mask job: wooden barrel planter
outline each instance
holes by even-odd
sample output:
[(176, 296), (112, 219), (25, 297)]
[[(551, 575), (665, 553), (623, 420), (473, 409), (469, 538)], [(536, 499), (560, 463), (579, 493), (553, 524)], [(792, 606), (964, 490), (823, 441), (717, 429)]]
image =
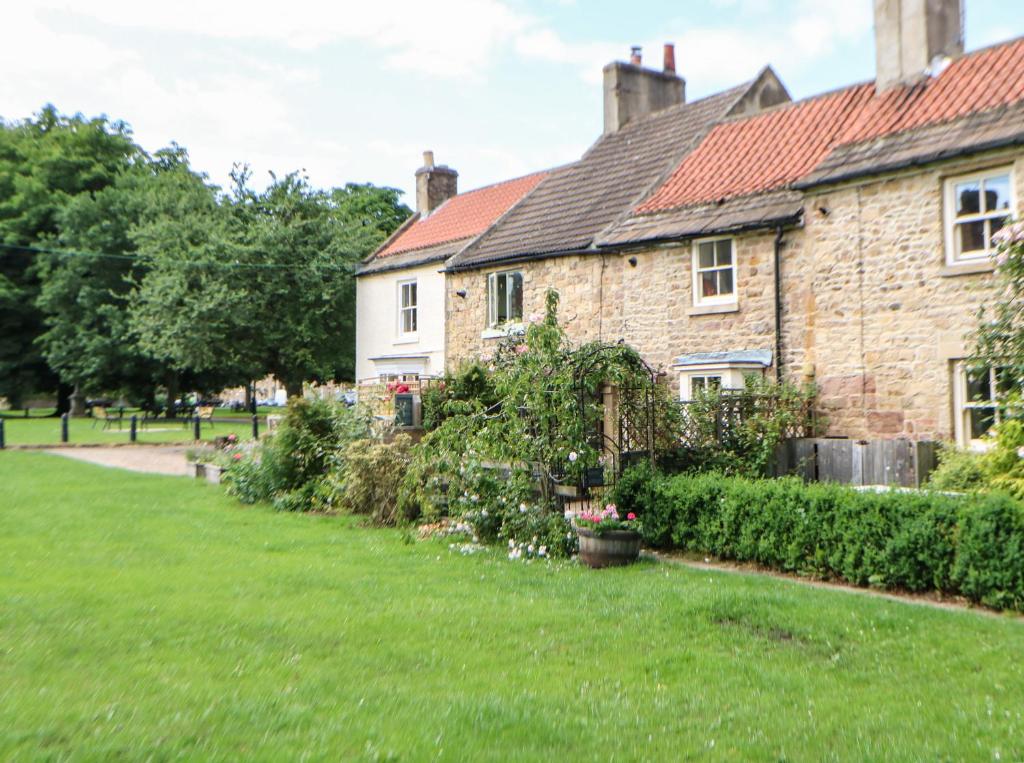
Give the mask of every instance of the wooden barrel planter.
[(638, 560), (641, 541), (640, 534), (632, 530), (621, 530), (609, 531), (599, 535), (586, 528), (578, 528), (580, 560), (592, 568), (599, 568), (628, 565)]

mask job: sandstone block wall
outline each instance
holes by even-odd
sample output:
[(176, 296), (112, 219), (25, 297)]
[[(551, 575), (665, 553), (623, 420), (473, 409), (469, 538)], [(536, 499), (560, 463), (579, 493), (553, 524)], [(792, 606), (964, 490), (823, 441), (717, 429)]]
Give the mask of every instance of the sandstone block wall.
[[(693, 303), (691, 243), (623, 254), (574, 255), (522, 263), (513, 266), (449, 274), (447, 294), (447, 361), (450, 369), (466, 358), (487, 354), (499, 340), (484, 338), (486, 326), (486, 281), (487, 273), (512, 269), (522, 272), (524, 281), (524, 316), (543, 313), (546, 290), (554, 287), (560, 294), (560, 318), (569, 335), (576, 341), (625, 339), (651, 363), (669, 371), (673, 359), (681, 354), (712, 349), (772, 349), (774, 342), (773, 260), (774, 233), (738, 237), (733, 244), (737, 265), (737, 309), (733, 312), (692, 315)], [(797, 234), (791, 245), (799, 250), (801, 238)], [(636, 257), (636, 267), (629, 264), (629, 257)], [(465, 299), (456, 295), (465, 289)]]
[(1014, 166), (1018, 207), (1024, 195), (1024, 155), (1013, 156), (994, 154), (979, 158), (933, 166), (810, 196), (805, 207), (804, 248), (800, 255), (786, 258), (783, 268), (785, 287), (784, 356), (791, 366), (813, 370), (820, 392), (820, 405), (827, 416), (832, 434), (868, 438), (948, 439), (953, 437), (953, 364), (970, 353), (968, 336), (976, 324), (977, 309), (993, 294), (993, 274), (947, 267), (943, 199), (946, 178), (1008, 165)]
[[(820, 388), (820, 405), (831, 435), (864, 438), (948, 439), (953, 436), (952, 364), (968, 352), (967, 334), (974, 328), (978, 308), (992, 293), (992, 273), (952, 272), (946, 266), (943, 209), (944, 179), (976, 170), (1013, 164), (1018, 207), (1024, 197), (1024, 153), (1017, 152), (937, 165), (808, 196), (803, 228), (786, 230), (781, 269), (783, 299), (782, 374), (793, 381), (814, 380)], [(489, 354), (498, 340), (486, 338), (486, 274), (500, 270), (519, 270), (524, 276), (524, 316), (543, 312), (546, 289), (555, 288), (561, 295), (560, 318), (575, 341), (624, 339), (677, 382), (670, 363), (680, 354), (704, 351), (774, 349), (774, 231), (739, 235), (733, 240), (737, 267), (737, 311), (694, 315), (690, 242), (641, 251), (561, 257), (451, 274), (446, 278), (447, 367), (454, 368), (464, 359)]]

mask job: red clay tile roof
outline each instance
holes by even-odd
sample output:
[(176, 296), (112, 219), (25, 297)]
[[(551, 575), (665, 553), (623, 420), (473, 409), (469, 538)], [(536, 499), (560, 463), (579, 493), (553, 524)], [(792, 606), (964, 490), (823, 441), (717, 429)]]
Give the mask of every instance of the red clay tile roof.
[(1016, 40), (972, 53), (957, 59), (938, 77), (910, 87), (894, 88), (881, 94), (869, 102), (844, 133), (840, 142), (846, 144), (875, 138), (906, 130), (947, 121), (1012, 103), (1024, 99), (1024, 37)]
[(641, 213), (654, 212), (755, 193), (784, 186), (806, 175), (826, 157), (850, 119), (873, 96), (874, 88), (869, 83), (782, 107), (753, 117), (717, 125), (698, 147), (683, 160), (665, 183), (635, 210)]
[(653, 213), (787, 187), (808, 175), (840, 147), (956, 120), (963, 117), (1024, 101), (1024, 38), (1018, 39), (970, 54), (953, 61), (941, 75), (912, 86), (898, 87), (876, 95), (873, 83), (863, 84), (777, 108), (765, 114), (717, 125), (699, 146), (682, 161), (666, 182), (635, 209), (638, 214)]
[(537, 185), (547, 175), (544, 171), (463, 193), (448, 200), (428, 216), (418, 219), (387, 245), (377, 256), (384, 257), (472, 237), (480, 234)]

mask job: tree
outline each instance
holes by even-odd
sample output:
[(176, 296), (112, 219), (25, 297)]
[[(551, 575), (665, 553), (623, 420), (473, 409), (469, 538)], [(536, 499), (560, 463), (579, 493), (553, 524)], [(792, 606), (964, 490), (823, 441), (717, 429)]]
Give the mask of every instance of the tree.
[(249, 173), (245, 168), (236, 168), (233, 208), (241, 228), (248, 271), (245, 276), (254, 314), (252, 342), (259, 352), (262, 368), (284, 382), (289, 396), (301, 394), (303, 381), (354, 377), (355, 342), (355, 266), (401, 224), (411, 212), (399, 200), (399, 192), (394, 189), (352, 184), (328, 191), (317, 190), (296, 172), (273, 180), (264, 192), (257, 192), (248, 187)]
[(251, 340), (254, 313), (251, 293), (240, 270), (242, 256), (240, 223), (221, 199), (217, 188), (189, 167), (187, 152), (177, 147), (156, 153), (157, 164), (150, 180), (137, 190), (137, 218), (129, 234), (138, 256), (138, 270), (129, 299), (128, 328), (137, 339), (139, 350), (168, 370), (166, 382), (170, 404), (183, 378), (188, 375), (191, 384), (205, 388), (237, 384), (252, 378), (258, 371), (258, 357)]
[[(0, 394), (16, 400), (28, 392), (56, 389), (59, 379), (46, 362), (42, 348), (36, 341), (46, 329), (43, 311), (37, 303), (46, 271), (40, 269), (40, 257), (34, 249), (58, 240), (60, 214), (71, 200), (80, 195), (98, 192), (107, 187), (142, 154), (126, 124), (102, 117), (88, 119), (79, 114), (70, 117), (61, 115), (49, 104), (33, 119), (12, 123), (0, 122), (0, 244), (7, 245), (0, 249)], [(66, 394), (70, 389), (65, 384), (59, 407), (66, 410)]]

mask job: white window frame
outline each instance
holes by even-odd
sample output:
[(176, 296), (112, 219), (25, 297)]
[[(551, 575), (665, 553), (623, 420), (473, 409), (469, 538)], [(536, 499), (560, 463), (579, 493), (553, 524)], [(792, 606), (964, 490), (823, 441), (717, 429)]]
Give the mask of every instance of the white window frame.
[(989, 374), (989, 387), (990, 397), (988, 401), (971, 401), (969, 397), (967, 377), (968, 365), (965, 361), (956, 361), (953, 366), (954, 430), (956, 441), (959, 446), (975, 449), (984, 449), (988, 444), (986, 440), (971, 437), (970, 411), (980, 409), (989, 409), (993, 411), (994, 427), (1002, 421), (1004, 412), (999, 400), (999, 391), (998, 368), (990, 368), (985, 371)]
[[(404, 279), (397, 282), (397, 336), (402, 340), (415, 340), (418, 335), (418, 304), (419, 292), (417, 279)], [(406, 288), (412, 286), (415, 290), (415, 301), (410, 305), (404, 305), (404, 297)], [(415, 328), (411, 331), (405, 331), (405, 317), (407, 313), (412, 313)]]
[(754, 374), (763, 376), (766, 370), (764, 365), (753, 363), (719, 363), (697, 366), (678, 366), (680, 378), (679, 393), (681, 402), (688, 402), (694, 400), (696, 396), (693, 387), (693, 380), (699, 378), (718, 378), (720, 383), (720, 389), (729, 390), (736, 390), (744, 388), (747, 376)]
[(518, 277), (520, 284), (520, 293), (524, 298), (524, 280), (522, 272), (518, 270), (507, 270), (487, 274), (487, 328), (492, 329), (514, 326), (521, 324), (523, 320), (522, 312), (523, 308), (522, 300), (520, 306), (520, 315), (512, 316), (512, 296), (513, 292), (506, 284), (505, 297), (505, 312), (509, 318), (504, 321), (498, 321), (498, 278)]
[[(1007, 216), (1011, 221), (1017, 214), (1016, 183), (1012, 166), (1005, 166), (969, 173), (944, 179), (943, 202), (944, 209), (946, 261), (947, 265), (976, 263), (988, 259), (995, 252), (991, 244), (991, 232), (987, 233), (985, 249), (960, 255), (957, 254), (957, 226), (961, 224), (997, 219)], [(984, 181), (1007, 175), (1009, 183), (1009, 209), (1004, 213), (1000, 211), (984, 212), (957, 217), (956, 185), (978, 181), (980, 188), (980, 199), (984, 199)], [(990, 230), (987, 223), (986, 231)]]
[[(737, 250), (735, 237), (718, 236), (694, 240), (691, 260), (693, 300), (694, 306), (724, 305), (734, 305), (738, 303)], [(732, 293), (727, 295), (719, 295), (708, 297), (702, 295), (700, 275), (704, 272), (725, 270), (726, 267), (700, 268), (699, 245), (711, 243), (716, 244), (722, 241), (730, 242), (731, 262), (728, 267), (732, 275)]]

